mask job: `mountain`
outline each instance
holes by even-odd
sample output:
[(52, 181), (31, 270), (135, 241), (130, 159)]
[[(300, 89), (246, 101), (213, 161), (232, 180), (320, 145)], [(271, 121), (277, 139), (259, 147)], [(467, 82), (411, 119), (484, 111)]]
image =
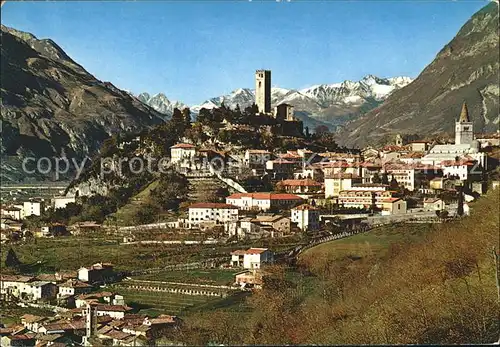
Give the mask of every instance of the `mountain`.
[[(286, 103), (294, 105), (297, 117), (304, 121), (304, 125), (312, 129), (319, 125), (325, 125), (332, 128), (360, 115), (368, 110), (377, 106), (393, 92), (411, 83), (412, 79), (408, 77), (381, 78), (369, 75), (357, 82), (345, 81), (341, 83), (316, 85), (308, 88), (299, 90), (280, 88), (271, 88), (271, 99), (273, 107), (281, 103)], [(255, 101), (255, 91), (247, 88), (239, 88), (229, 94), (212, 98), (200, 104), (191, 107), (191, 111), (196, 114), (203, 108), (209, 109), (220, 107), (223, 103), (230, 108), (234, 109), (238, 104), (241, 109), (252, 105)], [(159, 111), (169, 115), (172, 111), (172, 103), (161, 93), (162, 98), (150, 98), (148, 93), (142, 93), (138, 98)], [(179, 103), (183, 108), (185, 104)]]
[(38, 39), (31, 34), (6, 27), (1, 25), (2, 38), (1, 57), (2, 140), (0, 151), (2, 158), (2, 179), (15, 180), (25, 175), (20, 171), (22, 158), (58, 157), (81, 158), (96, 153), (104, 139), (119, 132), (140, 130), (163, 122), (164, 116), (128, 93), (116, 88), (112, 83), (99, 81), (73, 60), (52, 40)]
[(374, 109), (362, 117), (347, 124), (338, 134), (338, 141), (343, 144), (361, 146), (371, 143), (382, 143), (397, 133), (429, 135), (441, 133), (453, 133), (455, 123), (460, 113), (462, 102), (466, 102), (473, 122), (475, 133), (496, 131), (499, 126), (499, 50), (498, 3), (491, 2), (471, 17), (448, 44), (439, 52), (435, 58), (412, 83), (391, 94), (380, 107)]
[(173, 115), (173, 111), (176, 107), (181, 110), (187, 107), (186, 105), (181, 102), (177, 101), (171, 101), (167, 98), (165, 94), (161, 93), (151, 96), (147, 93), (141, 93), (136, 97), (141, 101), (146, 104), (150, 106), (154, 109), (162, 114), (169, 116)]

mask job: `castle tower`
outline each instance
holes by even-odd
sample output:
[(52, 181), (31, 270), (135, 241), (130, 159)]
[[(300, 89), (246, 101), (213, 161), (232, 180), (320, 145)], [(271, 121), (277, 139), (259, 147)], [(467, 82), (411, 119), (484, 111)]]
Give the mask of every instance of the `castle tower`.
[(455, 145), (463, 144), (467, 144), (471, 145), (474, 139), (473, 124), (470, 120), (466, 103), (464, 101), (459, 119), (456, 123), (455, 132)]
[(395, 145), (397, 146), (401, 146), (399, 147), (403, 146), (403, 137), (399, 134), (397, 134), (395, 138)]
[(271, 113), (271, 70), (257, 70), (255, 74), (255, 81), (256, 85), (255, 90), (255, 96), (256, 104), (260, 113), (265, 113), (267, 114)]

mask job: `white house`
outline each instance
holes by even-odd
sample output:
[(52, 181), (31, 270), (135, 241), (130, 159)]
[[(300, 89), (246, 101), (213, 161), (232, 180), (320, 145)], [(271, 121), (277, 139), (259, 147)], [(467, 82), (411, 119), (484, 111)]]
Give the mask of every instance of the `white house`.
[(24, 212), (23, 208), (21, 208), (14, 206), (8, 206), (6, 207), (2, 207), (1, 210), (1, 214), (6, 217), (8, 217), (15, 220), (22, 220), (24, 216)]
[(0, 295), (4, 298), (8, 299), (11, 296), (20, 297), (22, 292), (30, 289), (27, 284), (34, 281), (34, 277), (25, 276), (17, 275), (0, 275)]
[(306, 204), (296, 207), (291, 210), (291, 220), (293, 223), (297, 223), (298, 228), (304, 231), (311, 230), (311, 231), (319, 229), (319, 211), (316, 207)]
[(60, 297), (77, 295), (87, 293), (91, 291), (92, 290), (92, 286), (87, 283), (77, 280), (67, 280), (69, 281), (63, 283), (59, 285), (59, 290), (57, 296)]
[(440, 211), (445, 209), (445, 204), (443, 200), (438, 198), (427, 198), (429, 199), (424, 199), (423, 204), (423, 206), (426, 211)]
[(479, 175), (482, 173), (482, 169), (477, 162), (468, 160), (460, 160), (458, 161), (453, 160), (449, 161), (443, 161), (440, 165), (443, 171), (443, 175), (446, 177), (452, 177), (456, 176), (461, 180), (466, 180), (475, 175)]
[(203, 222), (215, 222), (218, 224), (222, 224), (230, 221), (234, 221), (238, 219), (238, 207), (232, 205), (221, 203), (196, 203), (189, 206), (189, 222), (191, 227), (199, 224)]
[(338, 197), (340, 192), (344, 190), (348, 190), (352, 188), (354, 184), (362, 184), (362, 178), (354, 174), (348, 173), (337, 173), (332, 175), (327, 176), (324, 180), (325, 190), (325, 198)]
[(26, 217), (33, 215), (40, 216), (43, 212), (45, 209), (45, 205), (43, 200), (32, 200), (30, 201), (26, 201), (23, 203), (24, 215)]
[(262, 265), (266, 264), (270, 264), (274, 262), (274, 255), (269, 249), (265, 248), (251, 248), (247, 250), (238, 250), (231, 252), (231, 265), (234, 267), (242, 267), (248, 269), (260, 269)]
[(133, 309), (125, 305), (111, 305), (103, 304), (101, 305), (96, 305), (95, 309), (96, 311), (97, 316), (105, 316), (105, 315), (109, 316), (114, 319), (123, 319), (126, 313), (130, 312)]
[(236, 206), (240, 209), (245, 210), (259, 210), (280, 209), (286, 209), (291, 207), (296, 204), (300, 203), (303, 199), (295, 194), (281, 193), (263, 193), (236, 193), (231, 195), (226, 198), (226, 203), (232, 205)]
[(267, 161), (271, 159), (272, 155), (269, 151), (265, 150), (249, 149), (250, 150), (246, 150), (244, 157), (244, 161), (246, 165), (252, 167), (259, 166), (264, 167)]
[(196, 154), (196, 149), (194, 145), (186, 143), (180, 143), (175, 145), (170, 148), (171, 156), (171, 162), (173, 163), (177, 163), (182, 161), (186, 159), (189, 160), (195, 156)]

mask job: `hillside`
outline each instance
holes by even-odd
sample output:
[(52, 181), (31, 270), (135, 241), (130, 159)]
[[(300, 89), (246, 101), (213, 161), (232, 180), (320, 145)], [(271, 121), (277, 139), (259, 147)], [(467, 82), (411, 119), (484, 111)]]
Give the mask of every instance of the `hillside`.
[(471, 17), (452, 40), (439, 52), (435, 58), (412, 83), (389, 96), (381, 106), (371, 111), (361, 118), (348, 124), (337, 136), (341, 144), (363, 146), (369, 143), (378, 143), (389, 135), (399, 133), (418, 133), (422, 135), (430, 135), (444, 132), (451, 133), (454, 128), (454, 123), (459, 114), (462, 103), (466, 101), (477, 133), (497, 131), (499, 124), (499, 88), (498, 84), (499, 60), (498, 3), (492, 2)]
[(104, 139), (119, 132), (141, 130), (156, 124), (162, 124), (164, 116), (108, 82), (101, 82), (76, 63), (52, 40), (40, 40), (30, 34), (6, 27), (2, 25), (1, 69), (2, 129), (2, 141), (1, 148), (2, 164), (1, 177), (6, 180), (15, 180), (24, 176), (20, 171), (22, 159), (28, 157), (55, 157), (81, 158), (95, 154)]
[(219, 310), (187, 318), (189, 329), (186, 333), (186, 340), (191, 344), (202, 344), (210, 341), (229, 345), (240, 344), (298, 345), (368, 344), (483, 344), (497, 341), (499, 328), (498, 315), (499, 306), (495, 281), (495, 265), (492, 255), (493, 246), (498, 253), (498, 237), (499, 219), (498, 215), (499, 193), (498, 188), (471, 205), (472, 215), (459, 221), (435, 225), (418, 224), (385, 226), (369, 232), (311, 248), (299, 257), (299, 271), (267, 268), (273, 275), (274, 281), (268, 280), (268, 287), (253, 295), (247, 302), (250, 309), (243, 312), (236, 307)]

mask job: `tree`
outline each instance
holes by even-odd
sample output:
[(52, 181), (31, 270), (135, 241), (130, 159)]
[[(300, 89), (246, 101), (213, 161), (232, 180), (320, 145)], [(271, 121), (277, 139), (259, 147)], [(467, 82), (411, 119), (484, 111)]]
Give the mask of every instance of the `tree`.
[(182, 114), (184, 121), (185, 125), (188, 126), (191, 124), (191, 114), (190, 109), (186, 107), (182, 110)]
[(13, 268), (17, 268), (22, 264), (20, 260), (18, 258), (16, 254), (12, 248), (10, 248), (7, 254), (5, 262), (6, 267)]
[(389, 181), (387, 173), (383, 173), (381, 181), (382, 184), (389, 185), (390, 182)]
[(378, 173), (375, 173), (372, 177), (372, 183), (376, 184), (380, 184), (382, 181)]
[(133, 217), (133, 222), (138, 225), (143, 224), (151, 223), (155, 221), (157, 216), (160, 211), (159, 207), (149, 203), (143, 206), (138, 210), (135, 213)]
[(458, 200), (457, 215), (459, 216), (463, 216), (464, 214), (464, 200), (463, 187), (461, 186), (459, 186), (457, 190), (458, 192)]

